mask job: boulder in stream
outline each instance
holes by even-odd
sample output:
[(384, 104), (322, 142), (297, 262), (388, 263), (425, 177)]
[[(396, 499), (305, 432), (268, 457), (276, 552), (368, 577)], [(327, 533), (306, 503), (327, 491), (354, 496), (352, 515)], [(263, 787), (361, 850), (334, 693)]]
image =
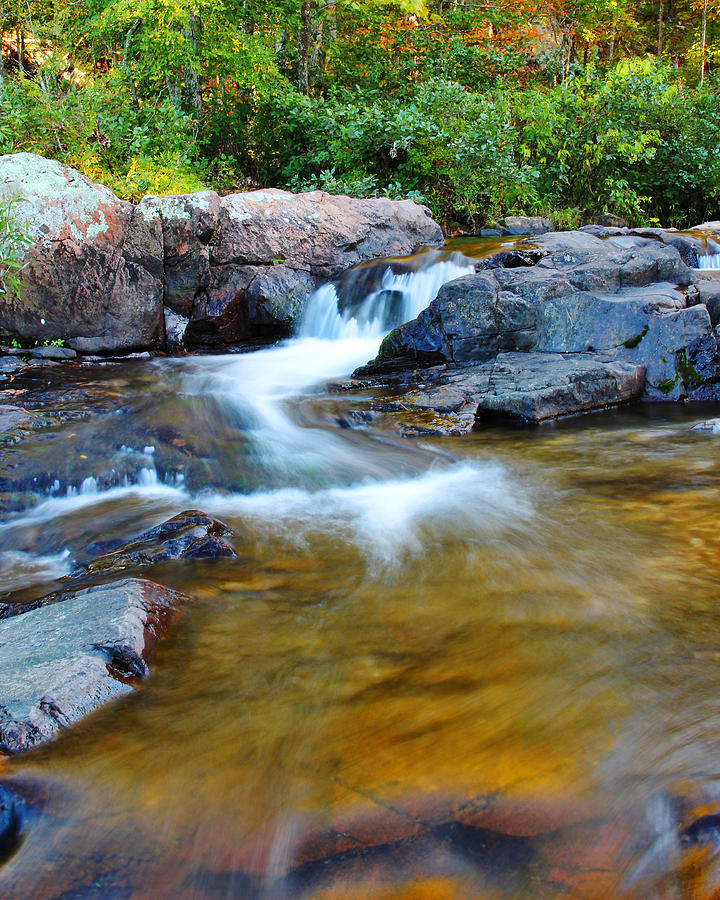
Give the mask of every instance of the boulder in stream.
[[(317, 191), (298, 195), (275, 189), (224, 196), (208, 191), (172, 197), (146, 197), (137, 205), (118, 199), (107, 187), (98, 185), (66, 165), (29, 153), (0, 156), (0, 196), (16, 196), (15, 215), (33, 241), (25, 251), (21, 289), (0, 298), (1, 331), (28, 341), (63, 340), (70, 349), (87, 353), (163, 348), (167, 329), (170, 350), (187, 346), (212, 346), (276, 338), (288, 334), (314, 288), (356, 263), (386, 256), (405, 256), (421, 245), (442, 244), (442, 233), (427, 209), (408, 200), (356, 199)], [(169, 318), (164, 321), (164, 308), (183, 319)]]
[(181, 606), (190, 600), (188, 596), (146, 580), (126, 579), (112, 584), (49, 596), (38, 602), (29, 611), (15, 610), (0, 622), (0, 651), (3, 661), (0, 671), (0, 750), (11, 753), (23, 751), (54, 738), (62, 728), (68, 727), (104, 704), (133, 691), (136, 684), (148, 676), (156, 644), (175, 619)]
[(130, 541), (74, 570), (67, 578), (71, 580), (123, 571), (127, 568), (142, 568), (169, 560), (198, 558), (237, 557), (234, 548), (221, 538), (235, 534), (227, 525), (197, 510), (187, 510), (152, 528)]

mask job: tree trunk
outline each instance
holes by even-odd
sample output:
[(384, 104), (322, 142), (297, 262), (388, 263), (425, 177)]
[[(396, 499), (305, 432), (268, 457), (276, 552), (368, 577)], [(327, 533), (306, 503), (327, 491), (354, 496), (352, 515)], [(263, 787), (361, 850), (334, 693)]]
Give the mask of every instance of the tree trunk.
[(706, 48), (707, 26), (707, 0), (704, 0), (702, 19), (702, 43), (700, 83), (701, 87), (704, 83), (706, 60)]
[(281, 33), (277, 41), (275, 49), (275, 56), (278, 69), (282, 69), (285, 59), (285, 53), (289, 36), (287, 28), (284, 28)]
[(202, 25), (200, 17), (192, 12), (188, 12), (187, 25), (185, 31), (185, 37), (192, 51), (193, 63), (184, 67), (185, 81), (188, 102), (196, 114), (200, 116), (202, 109), (202, 96), (200, 78), (195, 66), (198, 61), (199, 40)]
[(664, 4), (664, 0), (659, 0), (658, 25), (658, 34), (657, 55), (659, 58), (662, 54), (663, 46), (663, 22)]
[(309, 94), (309, 62), (312, 39), (311, 0), (302, 0), (301, 13), (301, 27), (299, 39), (298, 82), (298, 90), (305, 95)]
[(166, 85), (171, 105), (175, 111), (180, 111), (181, 107), (181, 92), (177, 80), (170, 74), (166, 74)]

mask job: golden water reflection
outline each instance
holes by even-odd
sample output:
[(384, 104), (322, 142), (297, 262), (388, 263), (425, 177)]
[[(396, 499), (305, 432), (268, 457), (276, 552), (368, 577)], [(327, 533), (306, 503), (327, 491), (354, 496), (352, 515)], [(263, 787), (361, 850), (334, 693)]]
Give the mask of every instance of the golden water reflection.
[(95, 715), (58, 743), (9, 767), (20, 782), (52, 785), (45, 808), (18, 854), (0, 872), (0, 896), (18, 898), (102, 897), (115, 898), (313, 897), (317, 900), (572, 897), (710, 897), (719, 888), (712, 847), (682, 850), (674, 836), (697, 812), (714, 812), (720, 792), (720, 575), (720, 454), (717, 439), (689, 432), (697, 415), (616, 413), (539, 431), (498, 431), (443, 441), (443, 448), (462, 459), (501, 461), (532, 511), (484, 536), (465, 541), (430, 536), (424, 549), (393, 566), (372, 567), (352, 543), (331, 533), (313, 533), (297, 544), (227, 516), (242, 536), (239, 559), (159, 567), (153, 577), (197, 597), (160, 651), (153, 679), (136, 695)]

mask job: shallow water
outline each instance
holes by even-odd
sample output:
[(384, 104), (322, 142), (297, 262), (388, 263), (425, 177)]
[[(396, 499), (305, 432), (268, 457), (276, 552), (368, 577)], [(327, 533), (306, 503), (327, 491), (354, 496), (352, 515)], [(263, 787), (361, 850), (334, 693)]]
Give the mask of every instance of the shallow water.
[(719, 885), (712, 828), (688, 850), (679, 830), (696, 816), (720, 808), (720, 575), (720, 460), (717, 437), (689, 431), (709, 410), (654, 405), (589, 416), (534, 430), (487, 430), (462, 437), (407, 440), (372, 424), (353, 430), (336, 427), (337, 399), (314, 384), (345, 373), (371, 356), (383, 329), (373, 333), (309, 337), (251, 354), (130, 362), (106, 367), (40, 370), (14, 383), (29, 408), (62, 390), (67, 418), (4, 452), (42, 473), (39, 505), (5, 515), (0, 525), (0, 560), (6, 603), (38, 596), (103, 541), (128, 538), (184, 509), (198, 507), (232, 525), (239, 558), (158, 564), (151, 577), (195, 597), (160, 648), (152, 679), (136, 694), (97, 713), (52, 745), (1, 767), (40, 807), (19, 850), (0, 870), (0, 896), (10, 898), (411, 898), (710, 897)]

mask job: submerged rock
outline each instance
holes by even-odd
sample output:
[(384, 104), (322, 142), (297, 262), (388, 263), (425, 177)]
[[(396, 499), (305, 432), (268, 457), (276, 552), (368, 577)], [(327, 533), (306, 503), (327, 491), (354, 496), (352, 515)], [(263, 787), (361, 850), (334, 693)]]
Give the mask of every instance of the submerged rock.
[(4, 433), (9, 432), (20, 426), (32, 426), (36, 421), (36, 416), (21, 407), (4, 404), (0, 404), (0, 436)]
[(46, 597), (30, 611), (20, 611), (0, 621), (0, 650), (3, 662), (0, 672), (0, 750), (12, 753), (24, 751), (55, 737), (59, 732), (108, 702), (133, 691), (135, 683), (147, 677), (156, 644), (177, 616), (179, 607), (190, 600), (188, 596), (146, 580), (128, 579), (113, 584)]
[(177, 559), (200, 558), (236, 557), (236, 551), (221, 538), (235, 533), (223, 523), (197, 510), (188, 510), (148, 530), (136, 538), (74, 570), (67, 578), (76, 579), (98, 574), (106, 574), (130, 568), (143, 568), (156, 563)]

